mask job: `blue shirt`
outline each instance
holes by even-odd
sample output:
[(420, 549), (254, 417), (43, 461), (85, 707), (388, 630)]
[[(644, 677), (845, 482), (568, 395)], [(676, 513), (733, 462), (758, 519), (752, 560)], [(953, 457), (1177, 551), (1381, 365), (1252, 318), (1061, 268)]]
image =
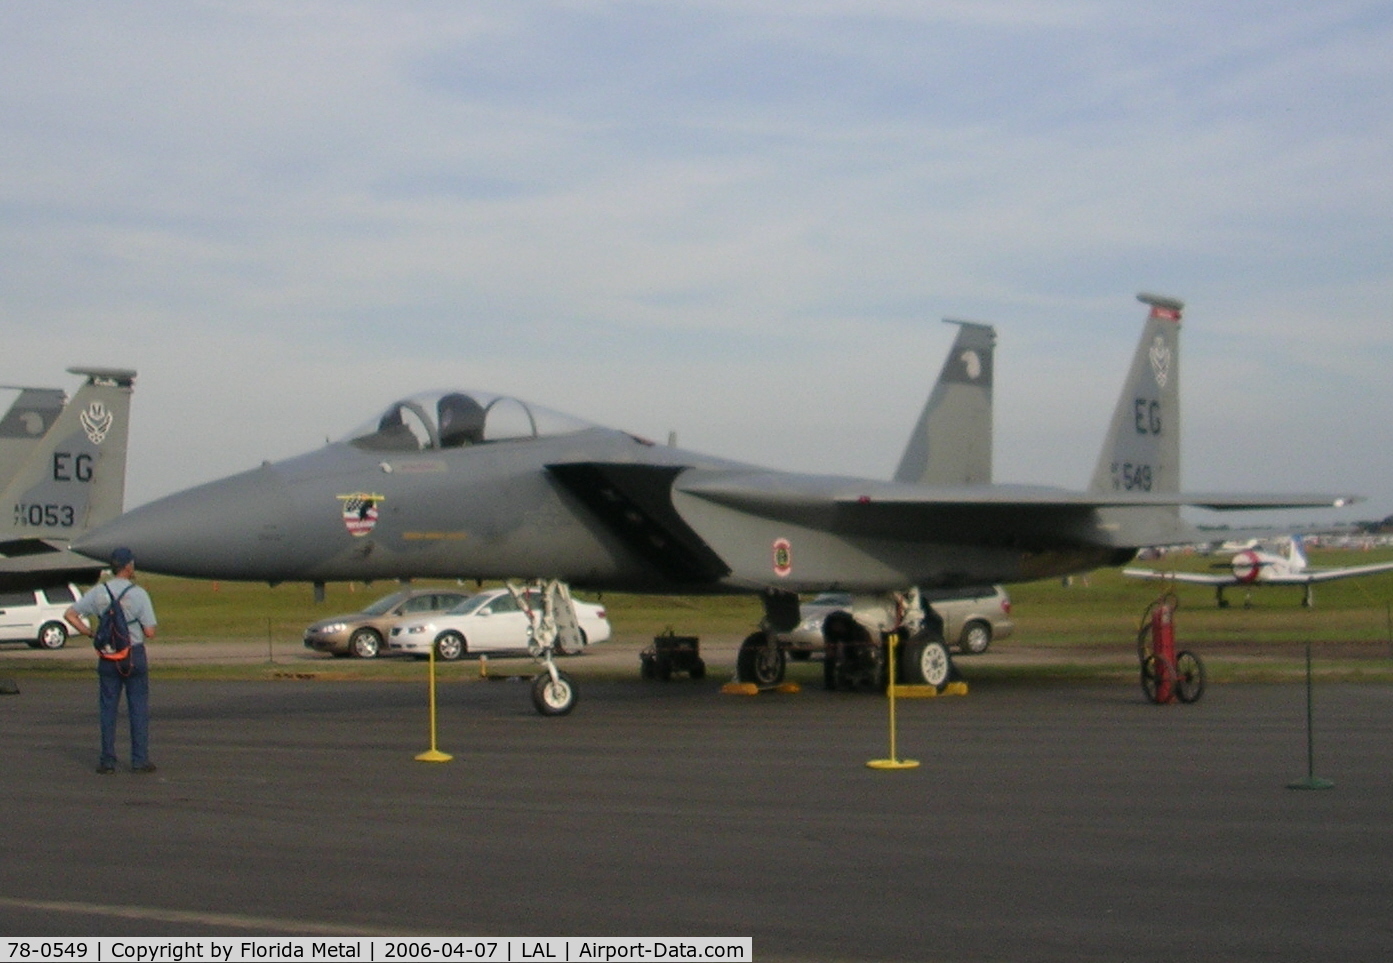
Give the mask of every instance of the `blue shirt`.
[[(79, 615), (97, 618), (106, 610), (112, 597), (120, 597), (123, 591), (130, 586), (121, 603), (130, 631), (132, 645), (142, 645), (145, 641), (143, 629), (147, 627), (153, 629), (157, 624), (152, 602), (148, 593), (145, 589), (125, 579), (114, 577), (90, 589), (73, 607)], [(107, 592), (109, 586), (111, 593), (109, 597)]]

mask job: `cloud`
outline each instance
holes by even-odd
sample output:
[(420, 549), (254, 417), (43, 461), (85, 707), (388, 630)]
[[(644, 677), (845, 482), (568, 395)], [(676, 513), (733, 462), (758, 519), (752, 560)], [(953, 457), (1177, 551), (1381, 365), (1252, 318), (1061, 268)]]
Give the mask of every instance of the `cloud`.
[(1144, 287), (1187, 298), (1187, 480), (1255, 487), (1358, 487), (1393, 512), (1389, 458), (1367, 439), (1393, 416), (1387, 390), (1389, 271), (1392, 15), (1373, 3), (1204, 4), (816, 2), (712, 3), (121, 4), (70, 11), (18, 6), (0, 10), (0, 298), (8, 349), (0, 380), (63, 383), (71, 363), (120, 363), (140, 367), (129, 503), (322, 442), (395, 396), (449, 383), (512, 392), (591, 418), (757, 463), (889, 475), (952, 334), (935, 320), (944, 315), (992, 320), (1000, 328), (997, 466), (1003, 478), (1085, 484), (1141, 317), (1131, 294)]

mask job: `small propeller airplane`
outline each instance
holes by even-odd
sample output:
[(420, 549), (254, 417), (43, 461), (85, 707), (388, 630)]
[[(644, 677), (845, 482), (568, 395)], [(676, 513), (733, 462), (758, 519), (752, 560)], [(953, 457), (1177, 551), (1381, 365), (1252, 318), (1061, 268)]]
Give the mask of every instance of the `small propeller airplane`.
[[(853, 593), (852, 611), (826, 627), (825, 683), (832, 688), (872, 688), (884, 668), (890, 634), (899, 639), (899, 678), (936, 686), (946, 685), (953, 667), (938, 622), (920, 589), (1021, 582), (1126, 564), (1140, 547), (1200, 542), (1204, 535), (1180, 517), (1181, 505), (1223, 510), (1343, 506), (1350, 498), (1326, 494), (1181, 493), (1179, 482), (1179, 301), (1143, 293), (1149, 313), (1088, 490), (990, 483), (992, 328), (964, 323), (892, 481), (770, 470), (662, 445), (509, 398), (466, 390), (433, 391), (404, 398), (327, 447), (164, 497), (87, 534), (75, 547), (100, 560), (120, 545), (132, 548), (145, 570), (199, 579), (313, 582), (413, 578), (528, 579), (592, 589), (674, 594), (755, 593), (763, 600), (765, 619), (740, 647), (736, 670), (741, 680), (765, 686), (782, 680), (786, 658), (775, 637), (799, 624), (799, 594), (835, 590)], [(550, 611), (537, 624), (546, 669), (534, 685), (534, 702), (545, 715), (569, 711), (575, 688), (551, 662)]]
[(1254, 547), (1245, 549), (1234, 555), (1228, 565), (1215, 565), (1230, 570), (1230, 574), (1208, 574), (1195, 572), (1124, 568), (1122, 573), (1128, 577), (1215, 586), (1218, 607), (1229, 607), (1223, 591), (1228, 587), (1242, 586), (1246, 588), (1245, 607), (1251, 606), (1251, 588), (1262, 585), (1304, 586), (1302, 606), (1310, 607), (1314, 605), (1313, 587), (1316, 583), (1393, 571), (1393, 562), (1388, 562), (1346, 567), (1310, 568), (1299, 536), (1289, 538), (1286, 555), (1277, 554)]

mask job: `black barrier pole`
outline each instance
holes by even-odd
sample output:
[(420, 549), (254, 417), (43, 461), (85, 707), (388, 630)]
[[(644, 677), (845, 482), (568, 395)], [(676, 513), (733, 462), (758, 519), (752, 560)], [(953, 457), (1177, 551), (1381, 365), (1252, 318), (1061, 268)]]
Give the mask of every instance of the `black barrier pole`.
[(1301, 790), (1321, 790), (1334, 788), (1334, 782), (1314, 776), (1313, 699), (1312, 666), (1312, 657), (1311, 642), (1306, 644), (1306, 663), (1307, 743), (1308, 773), (1306, 778), (1290, 784), (1286, 788)]

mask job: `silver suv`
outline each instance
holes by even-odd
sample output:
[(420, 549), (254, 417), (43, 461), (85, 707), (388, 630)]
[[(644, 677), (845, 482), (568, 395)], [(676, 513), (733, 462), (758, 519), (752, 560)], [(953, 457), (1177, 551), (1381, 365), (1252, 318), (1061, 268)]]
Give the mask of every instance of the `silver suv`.
[[(1008, 637), (1015, 626), (1010, 617), (1011, 599), (1000, 585), (953, 589), (926, 590), (922, 595), (944, 622), (944, 638), (950, 645), (955, 644), (962, 654), (980, 654), (986, 651), (994, 639)], [(825, 644), (822, 628), (827, 616), (836, 611), (851, 611), (852, 601), (849, 593), (829, 592), (819, 595), (801, 606), (801, 621), (793, 631), (775, 636), (794, 658), (806, 658), (813, 653), (822, 653)]]

